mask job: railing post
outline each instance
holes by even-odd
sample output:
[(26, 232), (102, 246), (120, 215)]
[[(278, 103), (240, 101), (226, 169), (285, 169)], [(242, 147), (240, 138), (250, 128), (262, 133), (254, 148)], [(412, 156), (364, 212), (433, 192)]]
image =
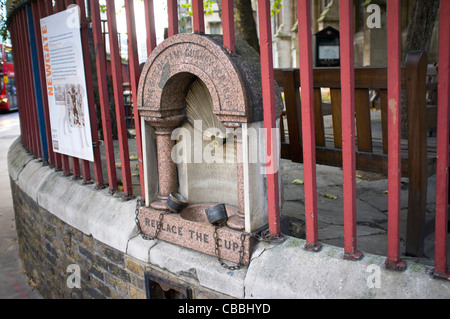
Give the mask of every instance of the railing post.
[(401, 59), (401, 41), (400, 18), (401, 0), (392, 0), (387, 2), (387, 27), (389, 31), (387, 34), (388, 58), (388, 133), (389, 137), (388, 144), (388, 232), (388, 250), (385, 265), (387, 269), (404, 270), (407, 264), (400, 260), (400, 192), (401, 170), (400, 126), (401, 120), (401, 97), (400, 93), (401, 81), (401, 71), (400, 67)]
[(105, 153), (108, 178), (109, 188), (109, 193), (114, 193), (117, 189), (117, 177), (115, 163), (114, 147), (113, 143), (112, 134), (111, 120), (109, 108), (109, 100), (107, 86), (106, 61), (105, 52), (105, 44), (102, 35), (99, 2), (96, 0), (90, 0), (91, 8), (92, 29), (95, 49), (98, 89), (104, 139)]
[(222, 13), (223, 35), (223, 46), (227, 49), (233, 54), (235, 47), (235, 36), (234, 21), (234, 17), (233, 0), (222, 0)]
[(64, 4), (63, 1), (65, 0), (55, 0), (55, 11), (57, 12), (59, 12), (65, 9), (64, 8), (63, 6)]
[[(70, 176), (72, 175), (70, 171), (69, 158), (66, 154), (57, 153), (60, 154), (62, 170), (64, 176)], [(55, 0), (55, 14), (64, 10), (64, 0)]]
[(356, 213), (356, 165), (355, 142), (355, 126), (354, 81), (354, 61), (353, 36), (354, 32), (353, 23), (353, 1), (349, 0), (339, 0), (340, 39), (341, 75), (342, 139), (343, 182), (344, 222), (344, 240), (345, 248), (344, 259), (355, 260), (362, 258), (362, 253), (357, 250)]
[(149, 56), (157, 44), (156, 39), (155, 21), (154, 16), (154, 7), (153, 0), (144, 0), (145, 16), (147, 35), (147, 56)]
[(119, 54), (115, 7), (115, 0), (109, 0), (107, 3), (107, 13), (109, 36), (111, 54), (111, 61), (112, 77), (114, 92), (115, 107), (116, 111), (120, 156), (122, 167), (122, 172), (123, 190), (127, 198), (131, 197), (132, 195), (131, 173), (130, 168), (129, 153), (128, 140), (126, 128), (122, 78), (121, 71), (121, 59)]
[[(20, 39), (20, 35), (18, 27), (18, 20), (17, 15), (12, 22), (10, 27), (11, 35), (11, 40), (14, 50), (13, 48), (14, 61), (21, 61), (22, 56)], [(18, 105), (25, 105), (22, 94), (23, 82), (21, 64), (16, 64), (15, 67), (16, 85), (17, 93)], [(21, 129), (21, 141), (25, 148), (27, 147), (28, 136), (28, 126), (24, 124), (26, 124), (26, 116), (22, 115), (24, 111), (24, 107), (21, 108), (23, 109), (19, 109), (20, 116), (19, 117)]]
[(192, 0), (193, 23), (194, 33), (197, 33), (204, 34), (205, 32), (204, 15), (203, 0)]
[[(92, 73), (88, 40), (88, 24), (85, 9), (85, 0), (76, 0), (76, 4), (80, 7), (81, 31), (82, 50), (86, 81), (86, 87), (91, 128), (92, 139), (94, 158), (94, 164), (93, 162), (96, 188), (100, 189), (105, 187), (103, 177), (99, 141), (97, 123), (97, 117), (95, 107)], [(82, 160), (84, 183), (88, 183), (89, 181), (88, 177), (90, 177), (89, 161)]]
[(435, 231), (435, 264), (434, 275), (443, 278), (450, 279), (450, 274), (447, 265), (448, 258), (447, 254), (448, 210), (448, 190), (449, 184), (448, 180), (449, 176), (449, 154), (448, 152), (449, 138), (450, 78), (450, 18), (450, 1), (441, 1), (440, 12), (439, 55), (438, 88), (438, 105), (437, 128), (437, 159), (436, 182), (436, 202)]
[(178, 34), (178, 19), (177, 4), (177, 0), (167, 0), (168, 21), (168, 37), (170, 37), (176, 34)]
[[(57, 171), (61, 171), (62, 169), (62, 156), (60, 153), (56, 152), (54, 152), (55, 170)], [(46, 14), (42, 14), (44, 15), (41, 17), (49, 16), (53, 14), (54, 14), (55, 10), (54, 9), (52, 0), (45, 0)]]
[(38, 46), (37, 41), (41, 41), (40, 30), (36, 28), (36, 20), (38, 19), (37, 8), (37, 3), (35, 1), (26, 7), (28, 20), (28, 27), (30, 39), (30, 47), (33, 82), (35, 102), (37, 114), (39, 137), (41, 152), (44, 163), (47, 163), (49, 158), (48, 154), (47, 132), (45, 122), (42, 89), (40, 68), (41, 64), (41, 60), (39, 59)]
[(301, 106), (302, 110), (303, 161), (305, 185), (304, 189), (305, 193), (306, 240), (305, 250), (319, 251), (322, 245), (318, 243), (317, 189), (316, 176), (315, 136), (314, 115), (314, 98), (312, 60), (311, 21), (310, 0), (299, 0), (297, 7), (298, 8), (299, 34), (304, 35), (299, 38), (300, 85), (301, 86), (302, 98)]
[(41, 17), (49, 16), (53, 14), (54, 11), (53, 6), (52, 0), (44, 0), (45, 2), (46, 12), (47, 10), (46, 15), (44, 12), (43, 15)]
[(29, 19), (27, 13), (29, 5), (25, 5), (27, 6), (22, 11), (23, 14), (24, 32), (26, 46), (25, 51), (27, 76), (28, 82), (27, 81), (31, 116), (33, 127), (33, 152), (36, 157), (42, 158), (42, 152), (40, 140), (40, 135), (38, 119), (38, 110), (36, 106), (36, 101), (34, 88), (32, 59), (32, 55), (30, 49), (32, 41), (31, 39), (31, 33), (29, 28), (27, 28)]
[(49, 114), (48, 103), (48, 99), (45, 82), (46, 79), (44, 67), (44, 62), (42, 44), (41, 32), (40, 25), (40, 18), (45, 17), (45, 0), (42, 0), (37, 2), (37, 14), (35, 24), (36, 34), (36, 39), (38, 55), (40, 72), (41, 86), (43, 102), (43, 108), (45, 121), (48, 152), (49, 164), (52, 168), (56, 166), (55, 161), (55, 157), (53, 149), (51, 131), (51, 126)]
[[(266, 171), (267, 181), (268, 211), (269, 227), (270, 234), (275, 236), (281, 234), (280, 221), (279, 192), (278, 169), (278, 153), (276, 135), (272, 136), (276, 131), (274, 78), (273, 71), (273, 61), (271, 29), (270, 10), (270, 0), (258, 0), (258, 6), (259, 12), (258, 16), (259, 20), (259, 26), (261, 61), (261, 71), (264, 119), (266, 152), (267, 173)], [(268, 165), (276, 165), (271, 168)]]
[(139, 171), (139, 177), (141, 190), (141, 197), (145, 200), (145, 193), (143, 190), (145, 189), (144, 178), (142, 145), (141, 130), (141, 122), (137, 106), (137, 99), (139, 79), (140, 76), (139, 61), (137, 43), (136, 30), (134, 12), (134, 0), (125, 0), (125, 6), (128, 37), (128, 54), (130, 75), (131, 87), (132, 91), (133, 109), (136, 137)]

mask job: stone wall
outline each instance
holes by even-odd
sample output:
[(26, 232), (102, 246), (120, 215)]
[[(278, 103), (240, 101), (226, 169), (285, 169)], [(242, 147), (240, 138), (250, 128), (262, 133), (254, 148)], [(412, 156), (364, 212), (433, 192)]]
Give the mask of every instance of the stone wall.
[[(258, 242), (253, 250), (249, 266), (236, 270), (230, 270), (221, 266), (216, 257), (207, 255), (159, 240), (144, 240), (137, 232), (135, 217), (136, 200), (124, 201), (118, 196), (109, 196), (107, 190), (97, 190), (94, 185), (86, 185), (51, 169), (32, 157), (17, 139), (10, 148), (8, 154), (8, 169), (10, 177), (21, 255), (27, 274), (45, 298), (144, 298), (148, 297), (171, 298), (339, 298), (450, 298), (450, 281), (438, 280), (430, 275), (431, 267), (409, 262), (405, 272), (395, 272), (384, 269), (385, 256), (366, 254), (362, 260), (355, 262), (343, 260), (343, 249), (325, 244), (320, 252), (312, 253), (304, 250), (305, 240), (287, 236), (282, 243)], [(72, 265), (80, 268), (80, 288), (69, 288), (68, 281), (76, 273), (69, 270)], [(373, 268), (379, 271), (380, 287), (375, 287), (368, 281), (373, 275)]]
[[(186, 287), (192, 291), (190, 297), (195, 298), (210, 298), (227, 297), (218, 293), (199, 287), (192, 281), (180, 280), (169, 273), (148, 265), (137, 259), (105, 244), (71, 226), (41, 207), (18, 187), (16, 183), (11, 180), (11, 184), (21, 256), (26, 272), (44, 298), (89, 298), (138, 299), (147, 298), (146, 283), (146, 275), (169, 282), (176, 287)], [(80, 288), (74, 287), (73, 272), (73, 264), (80, 268)], [(171, 293), (176, 294), (177, 290)]]
[[(101, 298), (105, 297), (116, 298), (138, 298), (145, 297), (144, 276), (144, 266), (139, 262), (111, 247), (100, 242), (69, 225), (39, 206), (13, 182), (11, 184), (16, 215), (16, 222), (21, 254), (26, 272), (36, 285), (41, 294), (47, 298)], [(80, 266), (83, 289), (68, 288), (67, 281), (72, 272), (66, 270), (71, 264)]]

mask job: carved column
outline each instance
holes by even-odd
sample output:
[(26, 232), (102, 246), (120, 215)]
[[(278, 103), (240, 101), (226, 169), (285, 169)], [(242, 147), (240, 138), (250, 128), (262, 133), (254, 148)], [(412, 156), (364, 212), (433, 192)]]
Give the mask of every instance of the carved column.
[(158, 193), (157, 200), (149, 205), (156, 210), (167, 210), (166, 202), (171, 192), (176, 192), (178, 188), (177, 170), (176, 166), (171, 157), (172, 148), (175, 144), (175, 141), (171, 139), (172, 131), (184, 121), (186, 115), (182, 114), (183, 115), (177, 115), (161, 118), (148, 118), (146, 119), (155, 129), (157, 149), (158, 173)]
[(242, 130), (239, 123), (230, 123), (225, 122), (224, 124), (227, 128), (231, 128), (235, 129), (234, 143), (236, 151), (237, 177), (237, 200), (238, 214), (232, 216), (228, 219), (227, 226), (234, 229), (243, 230), (245, 227), (245, 195), (246, 197), (244, 186), (244, 157), (242, 139)]

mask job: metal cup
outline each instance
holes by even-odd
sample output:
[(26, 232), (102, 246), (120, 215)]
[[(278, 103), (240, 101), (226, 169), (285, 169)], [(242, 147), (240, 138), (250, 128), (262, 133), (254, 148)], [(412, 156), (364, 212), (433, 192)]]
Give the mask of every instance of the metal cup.
[(220, 204), (213, 206), (206, 209), (205, 210), (208, 220), (211, 224), (216, 225), (226, 222), (228, 217), (225, 204)]
[(178, 213), (186, 207), (187, 207), (188, 203), (184, 198), (183, 196), (177, 193), (171, 193), (166, 203), (169, 210), (173, 212), (174, 213)]

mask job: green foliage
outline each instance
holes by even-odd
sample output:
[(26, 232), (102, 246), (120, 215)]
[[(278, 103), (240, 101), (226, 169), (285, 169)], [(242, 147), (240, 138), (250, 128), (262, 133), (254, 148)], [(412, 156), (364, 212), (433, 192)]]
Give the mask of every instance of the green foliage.
[(282, 7), (282, 1), (284, 0), (273, 0), (273, 2), (271, 8), (271, 17), (273, 17), (280, 12), (280, 8)]
[(2, 39), (2, 42), (8, 39), (9, 39), (9, 34), (6, 22), (6, 11), (5, 4), (6, 0), (0, 0), (0, 35)]
[[(203, 0), (204, 9), (204, 13), (207, 14), (212, 14), (214, 11), (213, 12), (212, 5), (217, 2), (214, 0), (205, 0), (204, 2)], [(181, 7), (186, 8), (188, 9), (188, 13), (191, 17), (193, 15), (192, 10), (192, 1), (189, 3), (185, 4), (181, 4)]]
[(282, 1), (284, 0), (271, 0), (272, 3), (271, 8), (271, 17), (273, 17), (280, 12), (280, 10), (282, 6)]

